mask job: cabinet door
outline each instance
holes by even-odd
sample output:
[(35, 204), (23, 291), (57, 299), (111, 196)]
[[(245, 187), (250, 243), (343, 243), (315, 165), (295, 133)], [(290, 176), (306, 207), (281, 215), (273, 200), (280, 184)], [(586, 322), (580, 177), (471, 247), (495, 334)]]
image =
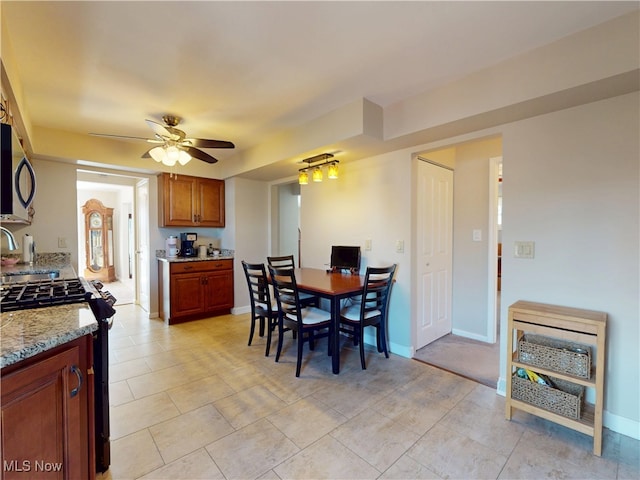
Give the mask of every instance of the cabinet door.
[(229, 309), (233, 307), (234, 298), (233, 285), (233, 273), (230, 269), (207, 274), (205, 284), (205, 311), (213, 311), (223, 309)]
[(163, 214), (161, 220), (164, 226), (194, 226), (196, 217), (198, 196), (197, 191), (197, 178), (183, 175), (172, 178), (168, 173), (163, 175), (163, 185), (162, 196)]
[(198, 225), (204, 227), (225, 227), (224, 186), (224, 181), (208, 179), (199, 179), (198, 187), (198, 201), (199, 211), (196, 218)]
[(189, 274), (176, 274), (171, 276), (170, 285), (170, 297), (171, 318), (190, 315), (199, 313), (203, 311), (203, 275), (200, 273), (191, 273)]
[(3, 478), (7, 480), (15, 478), (37, 478), (41, 479), (84, 478), (81, 453), (86, 444), (81, 437), (82, 395), (73, 392), (80, 384), (74, 369), (80, 368), (80, 355), (78, 347), (74, 347), (41, 361), (2, 377), (2, 446)]

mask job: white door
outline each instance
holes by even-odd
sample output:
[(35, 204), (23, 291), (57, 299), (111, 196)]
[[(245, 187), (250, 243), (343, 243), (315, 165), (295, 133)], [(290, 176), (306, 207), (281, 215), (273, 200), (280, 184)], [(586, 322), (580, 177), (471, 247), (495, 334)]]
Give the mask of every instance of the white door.
[(452, 262), (453, 173), (449, 170), (418, 159), (417, 166), (416, 244), (418, 265), (416, 269), (417, 301), (417, 321), (416, 350), (451, 332)]
[(136, 246), (136, 285), (137, 297), (140, 305), (145, 311), (150, 312), (150, 263), (149, 240), (149, 191), (148, 180), (145, 179), (136, 184)]

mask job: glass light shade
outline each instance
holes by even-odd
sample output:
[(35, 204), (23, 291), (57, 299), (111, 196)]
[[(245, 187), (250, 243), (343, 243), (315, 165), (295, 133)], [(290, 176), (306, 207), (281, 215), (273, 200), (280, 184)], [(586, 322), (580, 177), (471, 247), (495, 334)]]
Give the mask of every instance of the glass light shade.
[(170, 146), (166, 148), (167, 158), (174, 164), (178, 161), (180, 156), (180, 152), (178, 148), (175, 146)]
[(323, 174), (321, 168), (319, 167), (315, 167), (312, 176), (312, 178), (314, 182), (322, 182), (323, 178)]
[(174, 166), (177, 162), (184, 166), (193, 158), (185, 151), (181, 150), (174, 146), (171, 146), (165, 149), (163, 146), (158, 146), (149, 151), (150, 156), (157, 162), (161, 163), (167, 166)]
[(179, 155), (178, 162), (183, 166), (187, 164), (191, 159), (192, 158), (190, 154), (183, 150), (179, 150)]
[(309, 180), (308, 172), (305, 170), (299, 172), (299, 184), (302, 185), (307, 185)]
[(338, 177), (338, 165), (335, 163), (330, 163), (328, 167), (328, 178), (331, 179), (337, 179)]
[(168, 156), (166, 151), (163, 147), (159, 146), (155, 147), (149, 151), (150, 156), (156, 161), (168, 166), (172, 166), (176, 163), (174, 159), (173, 163)]

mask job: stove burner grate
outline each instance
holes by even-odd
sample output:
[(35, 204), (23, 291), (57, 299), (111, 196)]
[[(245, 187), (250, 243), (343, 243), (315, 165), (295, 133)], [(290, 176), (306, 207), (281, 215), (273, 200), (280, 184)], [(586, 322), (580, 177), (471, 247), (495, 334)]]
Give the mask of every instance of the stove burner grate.
[(85, 302), (91, 294), (87, 292), (79, 279), (65, 280), (61, 279), (45, 280), (37, 282), (32, 282), (10, 285), (5, 285), (0, 288), (0, 311), (12, 311), (24, 309), (45, 307), (75, 303)]

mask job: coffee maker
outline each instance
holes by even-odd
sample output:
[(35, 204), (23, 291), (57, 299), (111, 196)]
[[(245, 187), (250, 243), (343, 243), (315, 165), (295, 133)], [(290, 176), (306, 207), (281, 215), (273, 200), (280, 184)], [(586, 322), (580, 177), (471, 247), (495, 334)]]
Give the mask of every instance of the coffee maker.
[(189, 232), (179, 234), (181, 243), (180, 250), (180, 256), (185, 257), (197, 257), (197, 249), (194, 244), (197, 239), (197, 233)]

